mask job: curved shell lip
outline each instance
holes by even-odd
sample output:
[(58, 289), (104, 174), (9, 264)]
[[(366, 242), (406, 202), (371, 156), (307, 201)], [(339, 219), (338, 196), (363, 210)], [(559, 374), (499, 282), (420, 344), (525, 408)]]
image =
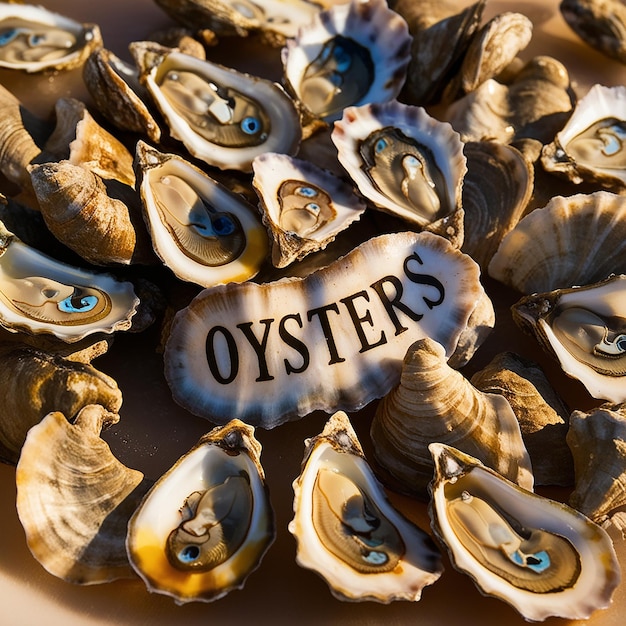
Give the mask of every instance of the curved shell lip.
[(403, 104), (395, 99), (385, 103), (375, 103), (345, 109), (341, 120), (335, 122), (331, 138), (337, 149), (339, 160), (357, 186), (361, 193), (381, 209), (403, 218), (422, 227), (430, 223), (415, 212), (401, 206), (375, 188), (362, 165), (362, 160), (358, 154), (360, 143), (374, 132), (387, 127), (399, 129), (409, 137), (419, 141), (434, 154), (436, 164), (441, 170), (446, 182), (446, 187), (439, 195), (444, 197), (450, 214), (460, 206), (463, 181), (467, 168), (462, 142), (459, 135), (449, 123), (439, 121), (429, 115), (423, 107)]
[[(213, 602), (235, 589), (241, 589), (249, 575), (259, 567), (263, 558), (275, 540), (275, 520), (259, 457), (260, 447), (253, 437), (254, 429), (235, 419), (220, 430), (227, 431), (226, 438), (233, 434), (228, 432), (231, 427), (242, 430), (242, 439), (251, 438), (253, 443), (234, 448), (211, 438), (212, 432), (208, 433), (190, 450), (179, 459), (152, 487), (129, 520), (126, 544), (129, 561), (133, 569), (144, 581), (149, 591), (172, 597), (178, 605), (194, 601)], [(222, 480), (245, 471), (250, 478), (254, 504), (250, 522), (251, 536), (246, 538), (247, 545), (242, 545), (224, 562), (206, 572), (200, 571), (183, 572), (172, 567), (163, 550), (168, 534), (182, 523), (181, 508), (193, 492), (202, 491), (218, 483), (209, 479)], [(157, 507), (158, 513), (151, 529), (144, 526), (149, 523), (150, 507)], [(244, 568), (238, 568), (238, 560), (244, 560)]]
[[(330, 8), (315, 15), (311, 23), (300, 28), (295, 38), (288, 40), (281, 52), (285, 81), (289, 91), (294, 93), (303, 106), (308, 110), (307, 102), (301, 99), (300, 82), (311, 60), (317, 57), (326, 43), (338, 35), (346, 37), (370, 52), (374, 69), (374, 79), (367, 91), (353, 106), (360, 106), (367, 103), (388, 101), (397, 97), (403, 86), (410, 60), (410, 49), (412, 40), (406, 21), (397, 13), (388, 8), (387, 3), (381, 0), (352, 0), (343, 4), (335, 4)], [(343, 113), (339, 111), (321, 117), (330, 122), (340, 118)]]
[[(323, 249), (342, 231), (347, 228), (361, 217), (366, 208), (365, 204), (356, 194), (351, 186), (328, 171), (319, 168), (310, 162), (278, 153), (266, 153), (255, 158), (252, 165), (254, 174), (252, 182), (261, 202), (262, 219), (274, 243), (272, 250), (272, 261), (276, 267), (284, 267), (294, 260), (299, 260), (311, 252)], [(316, 186), (330, 197), (330, 203), (336, 212), (336, 216), (311, 232), (299, 232), (285, 228), (280, 222), (282, 207), (282, 200), (279, 194), (282, 184), (287, 181), (308, 183)]]
[[(233, 282), (243, 282), (255, 276), (265, 261), (268, 250), (268, 243), (265, 230), (262, 225), (255, 208), (238, 195), (234, 194), (178, 155), (160, 153), (139, 140), (136, 148), (141, 178), (138, 188), (141, 196), (144, 218), (152, 239), (154, 251), (166, 266), (170, 268), (180, 279), (207, 287)], [(241, 223), (246, 233), (246, 247), (236, 259), (222, 266), (210, 267), (199, 262), (186, 255), (174, 242), (171, 235), (160, 219), (150, 181), (159, 168), (164, 173), (176, 175), (191, 181), (192, 186), (199, 194), (211, 199), (211, 203), (223, 211), (227, 210), (235, 214)]]
[[(546, 498), (525, 490), (507, 480), (472, 457), (442, 443), (434, 442), (429, 445), (437, 468), (435, 477), (429, 488), (432, 497), (428, 508), (434, 533), (446, 547), (454, 566), (471, 577), (482, 594), (506, 601), (529, 621), (541, 621), (551, 616), (578, 619), (588, 618), (594, 610), (609, 607), (613, 593), (621, 579), (620, 569), (611, 540), (605, 531), (579, 512), (560, 502)], [(537, 602), (532, 592), (517, 589), (520, 596), (516, 598), (505, 595), (503, 580), (483, 567), (484, 574), (477, 570), (475, 558), (456, 540), (452, 546), (451, 542), (456, 538), (446, 514), (444, 482), (452, 482), (473, 469), (483, 473), (502, 492), (510, 491), (524, 494), (534, 506), (517, 506), (517, 512), (524, 515), (520, 522), (526, 521), (529, 527), (535, 510), (546, 510), (553, 506), (555, 511), (567, 513), (574, 522), (592, 529), (573, 538), (576, 529), (570, 524), (565, 528), (566, 536), (576, 549), (589, 555), (594, 546), (602, 541), (604, 553), (590, 570), (582, 572), (581, 576), (586, 584), (592, 586), (601, 572), (605, 586), (599, 590), (596, 605), (585, 597), (576, 602), (577, 595), (574, 589), (565, 589), (549, 594), (550, 602)], [(556, 527), (556, 515), (540, 528), (547, 531)]]
[[(190, 153), (208, 164), (223, 169), (229, 169), (251, 172), (253, 158), (265, 152), (272, 151), (293, 154), (298, 150), (302, 136), (300, 117), (292, 100), (279, 84), (241, 72), (170, 49), (165, 53), (152, 55), (151, 65), (142, 69), (145, 83), (157, 106), (166, 120), (172, 136), (182, 142)], [(188, 67), (209, 82), (232, 86), (245, 95), (260, 103), (268, 116), (271, 128), (268, 137), (259, 145), (243, 148), (219, 146), (204, 139), (194, 132), (190, 125), (178, 115), (162, 92), (159, 86), (160, 77), (169, 70), (181, 66)]]
[(0, 248), (0, 268), (10, 253), (18, 262), (25, 261), (28, 267), (34, 267), (45, 276), (51, 277), (60, 275), (65, 279), (69, 278), (72, 285), (87, 287), (95, 286), (109, 297), (116, 312), (110, 320), (108, 316), (93, 323), (77, 323), (65, 325), (29, 319), (17, 309), (9, 305), (0, 288), (0, 325), (12, 332), (22, 331), (32, 335), (43, 334), (51, 334), (67, 343), (76, 342), (91, 334), (100, 333), (112, 334), (113, 332), (130, 329), (132, 323), (131, 319), (135, 314), (140, 301), (136, 295), (132, 283), (116, 279), (113, 275), (105, 273), (94, 273), (62, 263), (28, 246), (15, 237), (11, 237), (7, 243), (5, 239)]
[(594, 122), (607, 118), (614, 117), (626, 123), (626, 86), (621, 85), (610, 87), (595, 83), (589, 90), (585, 96), (579, 100), (570, 117), (561, 131), (557, 133), (553, 142), (543, 147), (541, 155), (541, 163), (547, 171), (563, 175), (576, 184), (580, 184), (584, 181), (593, 182), (600, 182), (610, 186), (621, 187), (626, 187), (626, 168), (597, 168), (576, 160), (568, 151), (568, 145), (576, 136), (590, 127)]
[(56, 25), (76, 35), (78, 39), (78, 47), (63, 57), (50, 61), (43, 61), (12, 63), (0, 60), (0, 66), (9, 69), (21, 70), (32, 73), (48, 70), (57, 70), (70, 69), (80, 64), (88, 55), (94, 49), (102, 44), (102, 37), (98, 24), (81, 24), (74, 20), (40, 6), (1, 2), (0, 7), (0, 27), (3, 20), (13, 18), (18, 18), (45, 25)]
[[(435, 548), (426, 543), (426, 533), (419, 542), (421, 531), (391, 505), (378, 481), (363, 456), (355, 450), (343, 450), (332, 438), (318, 437), (306, 454), (304, 471), (292, 484), (294, 492), (294, 516), (287, 528), (296, 539), (298, 546), (296, 560), (300, 566), (315, 571), (326, 581), (333, 595), (339, 599), (355, 601), (371, 600), (387, 604), (397, 600), (419, 601), (424, 587), (435, 582), (443, 570)], [(318, 464), (331, 463), (334, 458), (351, 457), (351, 476), (357, 479), (359, 487), (366, 487), (381, 512), (392, 523), (403, 538), (407, 552), (396, 569), (386, 573), (360, 573), (356, 569), (343, 565), (331, 552), (321, 549), (315, 541), (320, 541), (314, 526), (311, 494), (317, 475), (313, 468)], [(432, 558), (430, 571), (422, 570), (417, 564), (427, 561), (428, 554)], [(403, 585), (402, 576), (407, 578)]]

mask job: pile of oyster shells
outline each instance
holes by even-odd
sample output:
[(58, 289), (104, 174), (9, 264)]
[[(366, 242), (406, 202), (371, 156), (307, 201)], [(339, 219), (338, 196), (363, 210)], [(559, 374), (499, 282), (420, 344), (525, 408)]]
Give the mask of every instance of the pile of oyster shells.
[[(523, 63), (518, 56), (531, 40), (533, 24), (526, 16), (509, 11), (483, 23), (484, 0), (460, 10), (453, 2), (354, 0), (350, 2), (156, 0), (181, 27), (130, 46), (132, 65), (106, 49), (98, 29), (30, 5), (0, 3), (0, 66), (19, 72), (60, 72), (80, 66), (93, 102), (58, 99), (53, 125), (33, 119), (13, 94), (0, 86), (0, 166), (7, 191), (0, 224), (0, 314), (4, 401), (0, 425), (0, 454), (17, 468), (17, 508), (30, 550), (50, 573), (81, 585), (139, 575), (150, 589), (181, 602), (214, 600), (243, 585), (271, 545), (276, 529), (254, 427), (273, 428), (319, 409), (331, 415), (322, 433), (306, 442), (301, 474), (294, 480), (294, 516), (288, 528), (297, 540), (297, 562), (321, 575), (338, 598), (353, 600), (414, 600), (442, 574), (441, 555), (427, 533), (390, 504), (382, 485), (429, 501), (430, 530), (457, 569), (470, 575), (481, 592), (511, 603), (527, 620), (584, 618), (609, 603), (621, 576), (607, 524), (625, 531), (626, 317), (626, 87), (594, 86), (579, 99), (560, 60), (542, 55)], [(115, 381), (91, 365), (119, 332), (142, 332), (152, 324), (163, 325), (165, 378), (177, 404), (217, 425), (155, 483), (118, 461), (100, 435), (103, 428), (118, 421), (122, 397)], [(569, 412), (539, 366), (505, 351), (469, 380), (462, 372), (497, 323), (483, 276), (520, 293), (512, 318), (598, 401), (596, 410)], [(208, 47), (232, 37), (256, 37), (259, 46), (281, 48), (282, 84), (207, 61)], [(171, 281), (199, 286), (191, 303), (175, 300), (139, 270), (163, 265)], [(378, 400), (370, 429), (373, 458), (367, 461), (347, 414)], [(533, 493), (535, 485), (574, 485), (568, 506)], [(563, 2), (563, 16), (578, 26), (582, 2)]]

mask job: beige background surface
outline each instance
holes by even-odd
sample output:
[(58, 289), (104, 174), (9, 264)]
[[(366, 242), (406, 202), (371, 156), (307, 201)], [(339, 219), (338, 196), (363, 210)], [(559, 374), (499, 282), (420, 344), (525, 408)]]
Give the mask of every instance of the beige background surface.
[[(299, 471), (304, 439), (320, 432), (325, 416), (315, 414), (272, 431), (257, 433), (263, 447), (263, 460), (276, 514), (277, 539), (258, 570), (249, 577), (245, 587), (212, 604), (195, 604), (179, 607), (167, 598), (149, 594), (141, 581), (123, 581), (85, 588), (71, 585), (51, 576), (30, 556), (15, 509), (14, 468), (0, 464), (0, 508), (4, 516), (0, 528), (0, 625), (28, 626), (41, 623), (63, 626), (192, 624), (353, 624), (501, 626), (525, 623), (509, 606), (499, 600), (482, 597), (469, 578), (454, 571), (446, 559), (446, 572), (434, 586), (425, 589), (420, 603), (399, 602), (388, 606), (371, 603), (344, 603), (333, 599), (323, 579), (295, 565), (295, 542), (286, 529), (291, 518), (292, 482)], [(104, 434), (117, 456), (125, 463), (156, 479), (212, 425), (185, 412), (174, 404), (163, 378), (161, 357), (155, 352), (159, 336), (154, 328), (142, 335), (118, 337), (111, 353), (94, 364), (116, 379), (125, 397), (120, 423)], [(525, 12), (536, 24), (532, 44), (523, 56), (551, 54), (566, 62), (581, 94), (595, 81), (610, 85), (626, 82), (626, 69), (590, 50), (570, 33), (557, 11), (557, 0), (536, 0), (524, 2), (490, 2), (487, 15), (509, 10)], [(76, 19), (101, 24), (105, 45), (130, 61), (126, 48), (128, 41), (147, 38), (152, 30), (171, 22), (151, 0), (48, 1), (43, 4)], [(587, 408), (593, 403), (579, 384), (566, 378), (553, 363), (515, 329), (509, 319), (508, 308), (518, 296), (485, 281), (497, 305), (498, 327), (472, 363), (473, 369), (484, 365), (494, 353), (506, 348), (538, 359), (572, 408)], [(45, 116), (58, 95), (85, 96), (78, 71), (66, 76), (21, 77), (1, 71), (0, 80), (14, 90), (32, 112)], [(277, 52), (260, 57), (252, 43), (244, 41), (209, 52), (212, 59), (276, 79)], [(626, 582), (617, 590), (612, 608), (596, 613), (588, 623), (593, 626), (622, 624), (626, 609)], [(429, 527), (424, 505), (395, 495), (393, 501), (424, 528)], [(353, 422), (367, 450), (367, 434), (372, 411), (371, 407), (353, 416)], [(626, 563), (626, 544), (620, 539), (615, 543), (622, 563)], [(195, 289), (181, 289), (181, 298), (190, 298)], [(568, 494), (557, 490), (549, 494), (563, 499)], [(548, 624), (565, 623), (558, 619), (549, 619)]]

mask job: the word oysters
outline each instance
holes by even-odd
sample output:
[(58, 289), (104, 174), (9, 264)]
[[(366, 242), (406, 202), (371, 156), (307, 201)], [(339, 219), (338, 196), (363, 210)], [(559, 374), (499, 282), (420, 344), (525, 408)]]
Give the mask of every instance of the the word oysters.
[(448, 357), (452, 354), (474, 308), (483, 294), (478, 266), (441, 237), (426, 232), (383, 235), (370, 240), (332, 264), (302, 279), (292, 278), (265, 284), (229, 284), (204, 290), (175, 317), (165, 352), (165, 374), (175, 401), (193, 413), (220, 424), (235, 416), (249, 423), (269, 428), (317, 409), (354, 411), (388, 392), (398, 380), (405, 351), (416, 339), (428, 336), (442, 344)]

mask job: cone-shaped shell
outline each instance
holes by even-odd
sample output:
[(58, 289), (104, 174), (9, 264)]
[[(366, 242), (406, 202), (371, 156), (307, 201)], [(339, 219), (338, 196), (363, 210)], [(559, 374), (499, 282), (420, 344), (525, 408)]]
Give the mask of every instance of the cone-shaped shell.
[(468, 574), (481, 592), (508, 602), (528, 621), (540, 621), (552, 616), (574, 619), (586, 619), (597, 609), (606, 608), (621, 578), (619, 564), (610, 538), (604, 530), (577, 511), (563, 504), (526, 491), (485, 466), (477, 459), (441, 443), (432, 443), (430, 447), (437, 471), (431, 487), (432, 498), (429, 510), (433, 530), (448, 550), (455, 568)]
[(433, 473), (433, 465), (428, 447), (434, 441), (448, 444), (480, 458), (487, 465), (530, 491), (534, 487), (530, 460), (522, 439), (518, 422), (507, 400), (502, 396), (480, 392), (460, 373), (447, 365), (443, 347), (428, 337), (417, 341), (408, 348), (399, 384), (379, 402), (371, 428), (371, 434), (376, 461), (398, 481), (404, 491), (424, 496)]
[(611, 274), (626, 273), (626, 198), (606, 191), (600, 191), (590, 194), (577, 194), (570, 197), (555, 196), (544, 208), (536, 209), (522, 219), (504, 238), (489, 265), (488, 271), (490, 276), (525, 294), (551, 291), (556, 289), (589, 284), (604, 279)]
[(589, 412), (575, 411), (571, 414), (567, 439), (573, 455), (576, 477), (575, 489), (570, 496), (569, 504), (600, 524), (611, 523), (626, 537), (626, 491), (623, 486), (626, 481), (626, 404), (617, 405), (605, 404)]
[(147, 489), (141, 472), (128, 468), (113, 456), (109, 447), (100, 437), (101, 429), (119, 418), (97, 405), (89, 405), (81, 411), (72, 425), (61, 412), (52, 412), (30, 430), (17, 467), (17, 509), (30, 550), (38, 561), (52, 574), (70, 582), (82, 584), (100, 583), (135, 576), (126, 556), (125, 542), (127, 521)]

